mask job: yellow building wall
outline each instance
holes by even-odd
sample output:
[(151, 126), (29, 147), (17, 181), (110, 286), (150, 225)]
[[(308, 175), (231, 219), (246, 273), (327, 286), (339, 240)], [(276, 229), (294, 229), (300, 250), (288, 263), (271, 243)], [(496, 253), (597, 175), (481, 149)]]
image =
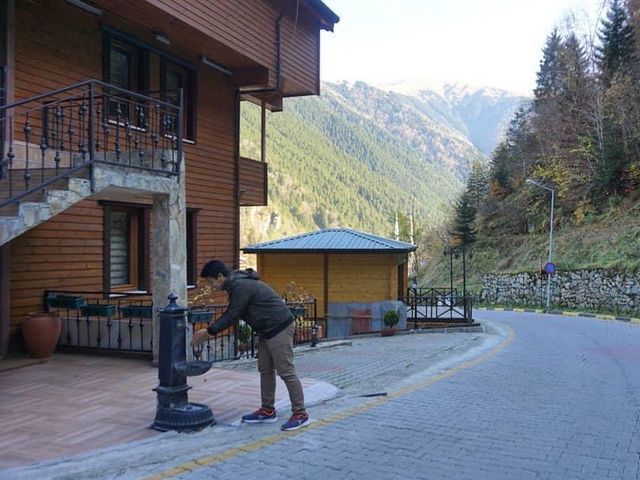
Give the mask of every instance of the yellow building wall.
[(320, 318), (324, 312), (324, 281), (323, 277), (324, 263), (322, 254), (257, 254), (257, 268), (262, 280), (271, 286), (280, 296), (288, 284), (293, 281), (300, 287), (313, 294), (317, 300), (317, 314)]
[(395, 300), (397, 296), (397, 256), (393, 254), (331, 254), (329, 258), (329, 302), (371, 302), (385, 300)]
[[(404, 257), (396, 254), (328, 254), (328, 302), (372, 302), (384, 300), (398, 300), (398, 260), (405, 261)], [(323, 317), (325, 312), (324, 295), (324, 255), (291, 253), (273, 254), (259, 253), (257, 257), (257, 268), (261, 275), (262, 280), (271, 285), (280, 296), (291, 281), (316, 296), (318, 317)], [(406, 277), (406, 263), (402, 270)]]

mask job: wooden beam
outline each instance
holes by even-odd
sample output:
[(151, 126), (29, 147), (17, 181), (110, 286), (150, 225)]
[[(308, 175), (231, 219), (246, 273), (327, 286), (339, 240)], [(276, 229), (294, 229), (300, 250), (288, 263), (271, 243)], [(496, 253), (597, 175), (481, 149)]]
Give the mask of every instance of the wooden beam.
[(230, 86), (237, 88), (268, 88), (269, 80), (269, 70), (264, 67), (251, 67), (245, 68), (234, 69), (230, 81)]
[(329, 287), (329, 281), (328, 283), (329, 275), (329, 256), (326, 252), (323, 255), (323, 289), (324, 309), (323, 316), (326, 320), (328, 311)]
[(257, 94), (259, 93), (250, 94), (242, 94), (242, 100), (251, 102), (259, 106), (264, 104), (267, 109), (273, 112), (279, 112), (283, 110), (283, 102), (282, 97), (278, 94), (268, 93), (270, 94)]
[(262, 103), (261, 108), (261, 162), (266, 163), (266, 107), (264, 103)]

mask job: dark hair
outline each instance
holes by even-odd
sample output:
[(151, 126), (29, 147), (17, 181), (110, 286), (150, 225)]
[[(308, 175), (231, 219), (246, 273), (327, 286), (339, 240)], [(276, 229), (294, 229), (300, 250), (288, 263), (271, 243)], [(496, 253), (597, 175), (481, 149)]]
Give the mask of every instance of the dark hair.
[(220, 273), (222, 273), (224, 277), (228, 277), (230, 272), (229, 268), (222, 261), (218, 260), (212, 260), (204, 265), (201, 271), (200, 275), (202, 278), (206, 278), (210, 277), (217, 278)]

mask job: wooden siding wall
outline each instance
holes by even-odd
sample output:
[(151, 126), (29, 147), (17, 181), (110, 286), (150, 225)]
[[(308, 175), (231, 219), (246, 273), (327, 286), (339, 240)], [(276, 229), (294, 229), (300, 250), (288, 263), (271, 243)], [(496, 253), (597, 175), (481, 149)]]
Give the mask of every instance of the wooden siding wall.
[[(213, 69), (202, 69), (198, 76), (197, 139), (195, 144), (185, 144), (187, 195), (188, 207), (198, 208), (198, 257), (200, 264), (215, 256), (233, 265), (237, 254), (234, 247), (234, 227), (236, 219), (234, 200), (234, 123), (235, 91), (228, 86), (226, 77)], [(11, 242), (11, 330), (14, 335), (28, 312), (41, 309), (44, 289), (102, 290), (103, 210), (96, 200), (85, 200)], [(20, 2), (17, 10), (16, 27), (16, 101), (91, 78), (102, 79), (102, 35), (99, 22), (104, 20), (86, 13), (60, 0), (43, 3)]]
[(267, 198), (268, 186), (267, 182), (268, 176), (268, 171), (267, 164), (259, 161), (253, 160), (248, 158), (240, 157), (239, 166), (239, 180), (240, 206), (267, 206)]
[[(383, 300), (397, 300), (398, 286), (397, 254), (376, 254), (359, 253), (355, 254), (329, 254), (328, 277), (328, 302), (371, 302)], [(271, 254), (262, 253), (257, 255), (257, 267), (264, 281), (271, 285), (280, 294), (289, 282), (294, 281), (299, 286), (314, 294), (317, 300), (318, 315), (323, 316), (325, 311), (324, 298), (324, 271), (322, 254), (303, 254), (293, 253)]]
[[(280, 8), (265, 0), (244, 0), (240, 2), (233, 0), (186, 0), (179, 2), (172, 0), (147, 0), (149, 4), (166, 12), (179, 20), (192, 26), (209, 37), (242, 52), (252, 60), (274, 71), (276, 62), (275, 39), (275, 24)], [(296, 2), (291, 2), (281, 24), (282, 58), (283, 65), (282, 74), (297, 84), (307, 93), (318, 93), (319, 69), (319, 48), (320, 36), (318, 22), (307, 18), (299, 12), (296, 23)], [(270, 81), (275, 84), (275, 77)]]
[[(11, 242), (11, 330), (14, 334), (28, 312), (42, 310), (43, 294), (45, 289), (102, 290), (103, 217), (102, 209), (96, 201), (84, 201)], [(54, 2), (46, 7), (37, 7), (33, 3), (20, 2), (16, 12), (15, 45), (15, 100), (26, 98), (94, 77), (101, 78), (102, 65), (100, 28), (94, 18), (77, 9), (66, 8)], [(68, 23), (80, 28), (65, 28), (66, 24), (60, 21), (62, 14)]]

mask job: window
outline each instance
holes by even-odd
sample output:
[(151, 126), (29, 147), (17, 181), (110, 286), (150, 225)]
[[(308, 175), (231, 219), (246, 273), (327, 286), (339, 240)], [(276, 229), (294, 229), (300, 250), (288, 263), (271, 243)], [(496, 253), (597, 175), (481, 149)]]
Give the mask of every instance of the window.
[(128, 285), (132, 285), (132, 281), (135, 276), (135, 270), (136, 266), (134, 260), (136, 250), (135, 246), (131, 241), (135, 236), (135, 228), (134, 213), (125, 211), (119, 211), (115, 210), (111, 212), (109, 228), (110, 262), (110, 283), (112, 287), (118, 287)]
[(109, 83), (124, 89), (132, 90), (132, 87), (135, 83), (134, 74), (135, 70), (134, 65), (135, 61), (135, 51), (115, 42), (111, 45), (110, 62)]
[[(195, 141), (196, 97), (196, 85), (197, 71), (196, 67), (125, 34), (104, 26), (103, 73), (104, 81), (121, 88), (149, 95), (175, 105), (179, 104), (178, 88), (183, 88), (183, 138)], [(132, 119), (131, 105), (127, 101), (119, 103), (122, 113)], [(110, 109), (112, 118), (117, 107), (117, 102), (111, 102)]]
[(149, 282), (149, 262), (150, 258), (148, 245), (149, 233), (149, 221), (148, 209), (144, 207), (119, 205), (120, 204), (104, 204), (104, 290), (110, 291), (147, 290)]
[(194, 110), (193, 105), (195, 102), (193, 94), (195, 84), (194, 75), (187, 69), (181, 66), (165, 60), (163, 68), (163, 73), (162, 77), (164, 81), (161, 89), (165, 91), (165, 100), (174, 105), (179, 105), (179, 94), (178, 89), (183, 88), (183, 104), (184, 104), (183, 127), (184, 137), (192, 140), (194, 137), (194, 131), (195, 117), (192, 113)]

